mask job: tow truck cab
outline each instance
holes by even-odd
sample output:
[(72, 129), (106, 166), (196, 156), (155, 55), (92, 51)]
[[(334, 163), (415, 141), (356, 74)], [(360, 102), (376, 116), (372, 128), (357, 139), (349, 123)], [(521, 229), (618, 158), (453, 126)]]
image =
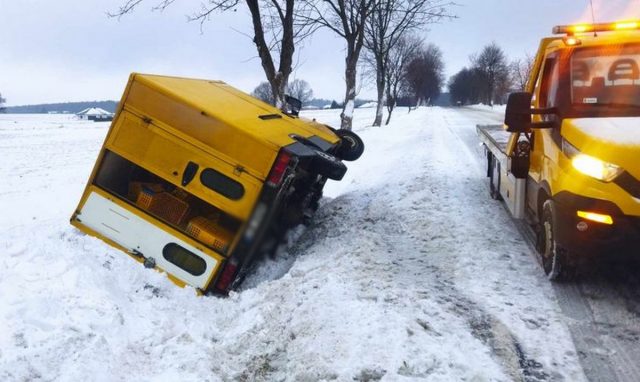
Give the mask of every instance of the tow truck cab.
[(326, 179), (341, 180), (347, 169), (340, 159), (355, 160), (362, 152), (363, 146), (357, 135), (299, 118), (295, 109), (287, 113), (247, 95), (222, 82), (152, 75), (132, 74), (80, 202), (71, 219), (74, 226), (124, 251), (146, 266), (164, 271), (179, 285), (190, 285), (203, 292), (225, 293), (240, 282), (256, 254), (274, 249), (289, 228), (305, 221), (316, 211)]
[(501, 196), (511, 202), (511, 209), (518, 218), (525, 218), (536, 229), (542, 264), (549, 279), (571, 277), (580, 256), (612, 254), (616, 252), (640, 253), (640, 22), (631, 21), (603, 24), (557, 26), (553, 32), (562, 36), (542, 39), (526, 91), (510, 95), (505, 116), (505, 129), (510, 135), (504, 149), (503, 182), (512, 183), (509, 187), (496, 185), (496, 154), (488, 150), (489, 175), (493, 188), (511, 189), (511, 193), (501, 192)]

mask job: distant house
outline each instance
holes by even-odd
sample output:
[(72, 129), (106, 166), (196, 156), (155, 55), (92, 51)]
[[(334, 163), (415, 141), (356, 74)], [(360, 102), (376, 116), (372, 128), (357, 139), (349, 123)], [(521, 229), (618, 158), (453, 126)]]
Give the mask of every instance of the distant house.
[(82, 120), (101, 121), (109, 121), (113, 120), (114, 114), (107, 111), (101, 108), (93, 107), (82, 110), (75, 115)]
[(373, 108), (377, 107), (377, 102), (373, 101), (369, 101), (369, 102), (364, 103), (357, 107), (360, 108)]

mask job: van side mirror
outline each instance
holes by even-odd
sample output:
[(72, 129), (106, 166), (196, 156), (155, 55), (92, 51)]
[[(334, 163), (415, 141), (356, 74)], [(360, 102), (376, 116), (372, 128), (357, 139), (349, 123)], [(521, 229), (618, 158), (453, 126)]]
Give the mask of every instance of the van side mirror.
[(507, 103), (505, 114), (505, 123), (508, 132), (524, 133), (529, 131), (532, 128), (550, 128), (554, 127), (554, 122), (544, 122), (532, 123), (531, 118), (533, 114), (556, 114), (558, 109), (554, 108), (536, 109), (531, 108), (532, 94), (528, 92), (517, 92), (510, 94)]
[(302, 108), (302, 102), (298, 99), (289, 95), (285, 95), (285, 99), (286, 103), (289, 108), (288, 112), (292, 115), (297, 116), (298, 116), (300, 111)]

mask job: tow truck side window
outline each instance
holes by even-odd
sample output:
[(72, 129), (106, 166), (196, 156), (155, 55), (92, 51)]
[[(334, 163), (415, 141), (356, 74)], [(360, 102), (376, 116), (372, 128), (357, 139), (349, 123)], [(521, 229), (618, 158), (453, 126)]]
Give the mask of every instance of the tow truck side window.
[(559, 67), (557, 54), (553, 54), (546, 58), (541, 78), (539, 98), (539, 107), (543, 107), (543, 108), (556, 106), (559, 86)]

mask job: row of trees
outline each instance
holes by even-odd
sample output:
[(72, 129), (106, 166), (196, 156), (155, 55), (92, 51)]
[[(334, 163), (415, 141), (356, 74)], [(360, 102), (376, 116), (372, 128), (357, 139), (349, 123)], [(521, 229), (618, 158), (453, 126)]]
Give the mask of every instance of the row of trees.
[[(407, 105), (418, 105), (427, 104), (432, 100), (438, 97), (444, 84), (444, 66), (441, 49), (432, 44), (425, 45), (423, 40), (413, 35), (407, 35), (400, 39), (390, 51), (383, 78), (383, 86), (379, 85), (378, 71), (376, 69), (376, 63), (370, 54), (365, 54), (365, 59), (361, 68), (364, 80), (375, 79), (376, 89), (382, 89), (382, 94), (378, 93), (377, 109), (373, 125), (377, 126), (381, 125), (385, 105), (388, 113), (385, 124), (389, 123), (394, 108), (400, 103)], [(313, 92), (309, 84), (305, 80), (295, 79), (289, 83), (288, 94), (301, 100), (304, 105), (313, 99)], [(276, 104), (268, 82), (262, 82), (253, 90), (252, 95), (268, 103)], [(330, 107), (335, 109), (338, 104), (334, 101)], [(343, 103), (340, 107), (344, 107)]]
[[(383, 101), (393, 91), (388, 83), (392, 50), (412, 32), (429, 24), (450, 16), (447, 10), (452, 3), (442, 0), (244, 0), (206, 0), (189, 19), (203, 24), (216, 12), (234, 11), (243, 5), (249, 10), (253, 32), (253, 40), (272, 94), (273, 103), (278, 107), (284, 107), (289, 78), (292, 72), (293, 58), (296, 47), (303, 40), (320, 28), (326, 28), (342, 38), (345, 43), (345, 89), (344, 104), (341, 116), (341, 128), (351, 129), (361, 53), (365, 50), (369, 52), (375, 67), (375, 74), (378, 99), (378, 111), (375, 124), (381, 124)], [(128, 0), (115, 12), (111, 13), (111, 17), (120, 17), (131, 12), (146, 0)], [(164, 10), (176, 0), (156, 0), (153, 10)]]
[(514, 90), (524, 90), (533, 65), (533, 58), (529, 55), (509, 62), (503, 50), (495, 42), (485, 46), (481, 52), (470, 57), (470, 67), (463, 69), (450, 78), (448, 85), (453, 103), (465, 104), (484, 103), (490, 105), (497, 103), (501, 104), (505, 102), (507, 94)]

